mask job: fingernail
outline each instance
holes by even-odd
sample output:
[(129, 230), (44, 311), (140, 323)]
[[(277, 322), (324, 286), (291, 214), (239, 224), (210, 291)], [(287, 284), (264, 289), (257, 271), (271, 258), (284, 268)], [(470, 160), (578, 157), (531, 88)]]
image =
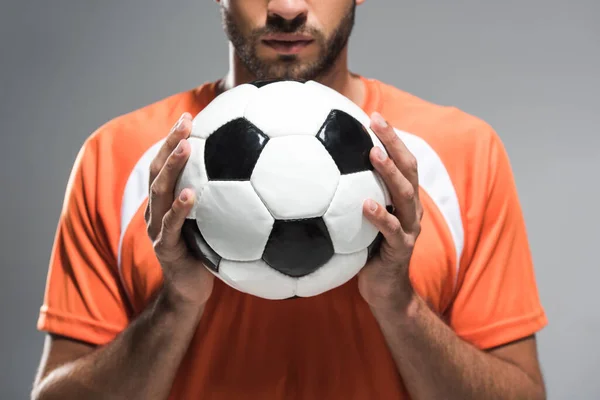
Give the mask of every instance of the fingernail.
[(378, 147), (376, 147), (374, 151), (375, 151), (375, 155), (378, 160), (381, 161), (385, 161), (387, 157), (386, 153), (380, 148)]
[(370, 199), (368, 199), (367, 202), (367, 206), (370, 211), (373, 212), (377, 210), (377, 203), (374, 201)]
[(188, 190), (183, 189), (179, 197), (181, 201), (185, 203), (188, 199), (189, 197), (187, 191)]
[(180, 141), (176, 148), (175, 153), (179, 155), (183, 153), (183, 141), (184, 140)]
[(173, 131), (176, 131), (181, 130), (182, 127), (186, 116), (185, 112), (178, 120), (174, 126), (173, 129)]
[(377, 112), (374, 112), (372, 116), (372, 119), (375, 124), (382, 128), (386, 128), (388, 125), (382, 115)]
[(177, 123), (175, 127), (174, 128), (175, 131), (180, 131), (182, 128), (184, 121), (184, 120), (182, 117)]

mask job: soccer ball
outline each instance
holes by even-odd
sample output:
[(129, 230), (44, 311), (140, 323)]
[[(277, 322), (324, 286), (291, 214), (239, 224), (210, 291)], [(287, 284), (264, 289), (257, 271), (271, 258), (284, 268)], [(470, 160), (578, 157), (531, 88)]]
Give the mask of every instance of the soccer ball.
[(373, 146), (384, 148), (370, 128), (370, 119), (359, 107), (338, 92), (314, 81), (266, 80), (240, 85), (219, 95), (195, 117), (189, 142), (192, 149), (190, 157), (179, 178), (176, 191), (189, 187), (197, 193), (196, 202), (184, 225), (183, 234), (187, 244), (213, 274), (230, 286), (242, 292), (267, 299), (280, 299), (315, 296), (342, 285), (354, 277), (379, 248), (382, 236), (364, 216), (362, 207), (365, 200), (371, 198), (390, 208), (391, 204), (387, 188), (370, 163), (369, 153)]

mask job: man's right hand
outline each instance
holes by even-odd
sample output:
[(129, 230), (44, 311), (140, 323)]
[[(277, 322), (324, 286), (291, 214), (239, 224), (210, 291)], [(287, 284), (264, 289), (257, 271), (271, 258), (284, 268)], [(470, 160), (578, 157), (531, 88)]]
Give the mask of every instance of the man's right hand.
[(212, 292), (214, 277), (207, 269), (202, 262), (191, 253), (182, 236), (182, 227), (195, 202), (195, 193), (189, 188), (185, 188), (179, 193), (175, 193), (176, 182), (190, 155), (191, 147), (187, 140), (191, 134), (192, 116), (188, 113), (184, 113), (172, 129), (150, 166), (149, 199), (145, 214), (148, 234), (152, 241), (155, 253), (162, 267), (165, 295), (170, 301), (198, 306), (204, 305)]

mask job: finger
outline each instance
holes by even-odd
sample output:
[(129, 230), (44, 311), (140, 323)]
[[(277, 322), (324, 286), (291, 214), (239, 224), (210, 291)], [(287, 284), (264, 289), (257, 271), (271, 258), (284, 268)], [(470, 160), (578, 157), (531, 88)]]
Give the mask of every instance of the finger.
[(382, 246), (380, 253), (381, 260), (385, 263), (405, 263), (412, 253), (416, 239), (415, 235), (409, 234), (403, 231), (400, 221), (392, 214), (385, 210), (387, 209), (370, 198), (364, 202), (363, 211), (366, 217), (382, 234), (388, 246)]
[[(164, 165), (168, 157), (174, 150), (181, 140), (188, 137), (191, 132), (191, 124), (187, 124), (192, 115), (186, 112), (182, 114), (178, 121), (174, 125), (162, 146), (150, 165), (149, 176), (149, 187), (151, 188), (154, 181)], [(156, 224), (150, 224), (151, 202), (148, 200), (146, 207), (144, 216), (147, 224), (154, 225)], [(157, 233), (159, 229), (152, 229)]]
[(377, 202), (371, 199), (365, 201), (363, 208), (363, 212), (366, 217), (383, 235), (386, 241), (394, 247), (398, 246), (402, 241), (403, 236), (405, 236), (401, 223), (396, 216), (387, 211), (387, 209)]
[(404, 143), (393, 128), (379, 113), (375, 112), (372, 116), (371, 121), (371, 126), (374, 132), (379, 138), (389, 154), (390, 158), (395, 162), (398, 168), (414, 187), (416, 191), (418, 187), (418, 179), (417, 160)]
[(393, 160), (389, 157), (378, 147), (374, 147), (370, 154), (371, 162), (384, 181), (388, 189), (395, 208), (395, 214), (399, 220), (405, 232), (411, 232), (415, 230), (419, 222), (419, 217), (417, 214), (418, 203), (417, 192), (411, 183), (402, 173), (398, 168)]
[(177, 180), (191, 152), (191, 147), (186, 139), (182, 139), (179, 144), (167, 159), (162, 168), (151, 185), (148, 204), (149, 210), (149, 221), (148, 230), (151, 238), (155, 237), (160, 230), (162, 220), (167, 212), (171, 207), (174, 200), (175, 195), (174, 191)]
[(192, 190), (185, 188), (173, 202), (171, 208), (167, 211), (162, 219), (161, 230), (159, 237), (155, 244), (155, 252), (162, 260), (169, 261), (173, 261), (181, 258), (187, 254), (187, 249), (181, 235), (182, 228), (187, 216), (194, 205), (195, 198)]
[(187, 139), (191, 133), (192, 115), (186, 111), (174, 125), (169, 133), (150, 166), (149, 186), (151, 185), (162, 168), (168, 158), (182, 139)]

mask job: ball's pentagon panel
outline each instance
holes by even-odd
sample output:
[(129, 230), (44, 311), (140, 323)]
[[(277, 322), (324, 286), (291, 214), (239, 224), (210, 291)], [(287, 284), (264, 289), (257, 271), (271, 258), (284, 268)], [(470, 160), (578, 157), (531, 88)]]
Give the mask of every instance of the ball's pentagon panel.
[(246, 84), (235, 87), (235, 90), (226, 91), (219, 95), (212, 101), (193, 119), (191, 136), (205, 139), (222, 126), (232, 120), (243, 117), (248, 104), (259, 90), (254, 86)]
[(187, 245), (196, 257), (204, 261), (204, 262), (208, 268), (215, 272), (219, 272), (219, 266), (221, 258), (206, 242), (202, 236), (197, 223), (195, 219), (186, 219), (182, 228), (182, 235)]
[(374, 169), (369, 158), (369, 152), (373, 147), (373, 143), (366, 128), (357, 120), (349, 114), (340, 110), (332, 110), (326, 119), (317, 136), (331, 155), (342, 175), (371, 170)]
[(205, 151), (204, 155), (207, 174), (209, 180), (235, 180), (240, 181), (249, 180), (259, 157), (269, 138), (253, 124), (244, 118), (237, 118), (221, 126), (206, 139)]
[(288, 221), (276, 220), (262, 258), (270, 267), (288, 276), (298, 278), (312, 273), (324, 265), (335, 254), (326, 225), (321, 218)]
[(371, 124), (369, 115), (359, 106), (348, 98), (329, 88), (321, 84), (314, 81), (309, 81), (305, 83), (305, 85), (312, 88), (318, 92), (320, 98), (329, 103), (335, 105), (331, 108), (343, 111), (354, 117), (357, 120), (366, 128), (373, 143), (385, 151), (385, 149), (380, 140), (370, 127)]

